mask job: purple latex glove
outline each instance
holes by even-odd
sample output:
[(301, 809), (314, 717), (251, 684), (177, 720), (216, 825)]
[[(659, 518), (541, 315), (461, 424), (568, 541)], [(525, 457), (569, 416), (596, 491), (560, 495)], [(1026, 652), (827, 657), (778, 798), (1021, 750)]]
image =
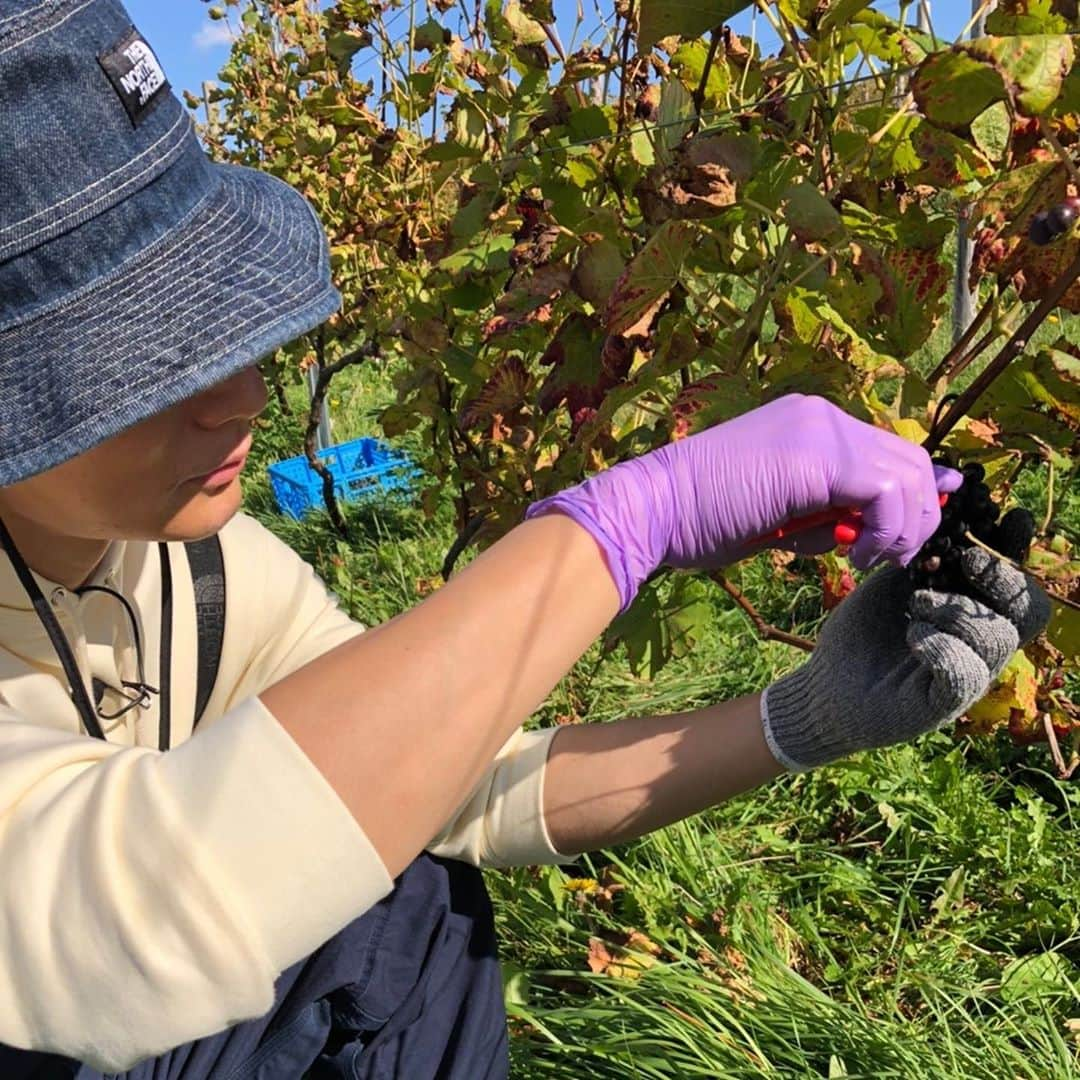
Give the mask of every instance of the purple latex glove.
[[(767, 545), (760, 540), (793, 519), (829, 509), (861, 511), (864, 526), (850, 553), (853, 563), (863, 570), (883, 560), (906, 565), (941, 522), (938, 492), (954, 492), (962, 483), (962, 474), (933, 466), (926, 451), (905, 439), (854, 418), (822, 398), (794, 394), (783, 397), (739, 417), (599, 473), (582, 484), (531, 505), (526, 518), (550, 512), (564, 512), (590, 532), (601, 546), (626, 609), (644, 580), (662, 565), (710, 569), (730, 564)], [(834, 548), (832, 526), (823, 526), (771, 545), (811, 555)]]

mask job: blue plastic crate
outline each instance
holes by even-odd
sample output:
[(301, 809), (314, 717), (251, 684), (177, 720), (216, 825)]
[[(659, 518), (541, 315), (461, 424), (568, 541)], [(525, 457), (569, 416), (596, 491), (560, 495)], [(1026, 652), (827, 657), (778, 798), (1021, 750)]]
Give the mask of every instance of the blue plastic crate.
[[(326, 448), (316, 456), (330, 471), (334, 480), (334, 494), (339, 501), (356, 502), (393, 492), (407, 494), (412, 490), (414, 479), (421, 473), (405, 453), (393, 449), (375, 438), (365, 437)], [(310, 509), (325, 507), (322, 492), (322, 478), (310, 465), (305, 455), (301, 455), (267, 466), (272, 488), (280, 511), (296, 519), (301, 519)]]

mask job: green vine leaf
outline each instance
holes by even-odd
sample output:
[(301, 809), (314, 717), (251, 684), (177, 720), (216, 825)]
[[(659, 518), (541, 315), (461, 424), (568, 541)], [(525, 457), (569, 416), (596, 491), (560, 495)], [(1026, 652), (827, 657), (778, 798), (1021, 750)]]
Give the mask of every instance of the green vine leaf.
[(816, 186), (808, 182), (791, 184), (784, 192), (784, 216), (797, 238), (805, 242), (834, 240), (845, 231), (839, 212), (821, 193)]
[(986, 37), (975, 40), (965, 46), (972, 56), (994, 65), (1003, 75), (1010, 96), (1021, 114), (1031, 116), (1039, 115), (1048, 109), (1060, 93), (1063, 82), (1073, 65), (1074, 51), (1071, 37), (1067, 35), (1034, 34), (1010, 37)]
[(988, 34), (996, 35), (1061, 34), (1077, 27), (1077, 6), (1075, 0), (999, 0), (992, 11), (987, 15), (985, 27)]
[(638, 38), (639, 46), (645, 49), (668, 37), (695, 38), (729, 20), (737, 13), (752, 5), (752, 0), (660, 0), (641, 0), (640, 23)]
[(1009, 100), (1021, 114), (1032, 116), (1045, 112), (1055, 101), (1072, 66), (1073, 50), (1071, 39), (1064, 35), (1026, 35), (1017, 37), (984, 37), (931, 55), (921, 64), (912, 81), (911, 90), (923, 115), (933, 123), (950, 131), (966, 134), (973, 120), (997, 101)]
[(829, 33), (843, 26), (851, 19), (869, 6), (872, 0), (829, 0), (823, 13), (821, 13), (822, 4), (818, 3), (815, 8), (815, 17), (811, 27), (816, 36)]
[(657, 582), (649, 582), (641, 589), (630, 608), (612, 623), (606, 635), (609, 647), (616, 641), (621, 641), (626, 649), (629, 665), (634, 674), (652, 679), (671, 659), (687, 655), (711, 622), (712, 612), (708, 588), (703, 581), (682, 575), (671, 577), (671, 586), (666, 597), (662, 596)]
[(905, 66), (919, 64), (936, 46), (931, 38), (909, 26), (901, 26), (897, 21), (874, 9), (864, 8), (855, 15), (847, 26), (839, 30), (844, 39), (856, 44), (868, 54), (886, 63)]
[(450, 44), (453, 35), (435, 19), (430, 18), (423, 23), (417, 26), (413, 33), (413, 48), (422, 51), (433, 52), (441, 46)]
[(582, 249), (571, 278), (571, 286), (580, 296), (599, 310), (605, 307), (615, 286), (625, 269), (626, 264), (620, 248), (613, 242), (601, 236), (589, 236), (587, 245)]
[(541, 23), (530, 17), (517, 0), (510, 0), (503, 8), (501, 0), (487, 0), (486, 9), (486, 19), (488, 30), (494, 41), (521, 46), (543, 46), (548, 39)]
[(911, 84), (911, 90), (922, 113), (929, 121), (949, 130), (965, 133), (973, 120), (995, 102), (1007, 98), (1006, 85), (1002, 74), (994, 67), (971, 56), (962, 47), (932, 55), (920, 66)]
[(1012, 125), (1007, 106), (1004, 102), (998, 102), (977, 116), (970, 126), (975, 144), (988, 159), (995, 162), (1004, 160), (1012, 130)]
[[(710, 50), (704, 41), (684, 42), (671, 58), (671, 68), (679, 77), (687, 91), (691, 93), (696, 91), (705, 75)], [(723, 98), (730, 88), (730, 72), (722, 58), (714, 56), (712, 63), (708, 66), (708, 77), (705, 83), (703, 103), (708, 107), (715, 107)]]
[(1080, 611), (1060, 603), (1055, 603), (1047, 635), (1051, 643), (1067, 657), (1080, 657)]

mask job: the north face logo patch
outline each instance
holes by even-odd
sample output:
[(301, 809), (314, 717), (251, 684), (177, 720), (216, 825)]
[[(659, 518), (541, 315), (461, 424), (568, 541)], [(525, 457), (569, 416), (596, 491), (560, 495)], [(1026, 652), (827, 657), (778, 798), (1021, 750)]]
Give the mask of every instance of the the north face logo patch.
[(133, 26), (114, 46), (97, 58), (133, 123), (137, 125), (170, 87), (156, 55)]

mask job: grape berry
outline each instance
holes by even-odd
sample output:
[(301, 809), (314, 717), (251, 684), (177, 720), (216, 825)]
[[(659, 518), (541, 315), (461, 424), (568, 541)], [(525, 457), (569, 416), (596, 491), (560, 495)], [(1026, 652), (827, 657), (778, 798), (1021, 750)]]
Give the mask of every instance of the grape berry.
[[(964, 480), (962, 486), (950, 496), (942, 509), (942, 523), (908, 567), (914, 587), (969, 594), (972, 588), (960, 569), (962, 552), (973, 545), (967, 533), (1000, 554), (1015, 562), (1023, 562), (1035, 533), (1035, 520), (1027, 509), (1016, 507), (1001, 517), (999, 508), (992, 500), (989, 487), (984, 483), (985, 470), (979, 463), (967, 463), (962, 469)], [(935, 463), (953, 467), (946, 459)]]
[(1029, 226), (1028, 236), (1030, 241), (1038, 246), (1044, 246), (1071, 229), (1080, 214), (1080, 198), (1070, 197), (1048, 210), (1036, 213)]

